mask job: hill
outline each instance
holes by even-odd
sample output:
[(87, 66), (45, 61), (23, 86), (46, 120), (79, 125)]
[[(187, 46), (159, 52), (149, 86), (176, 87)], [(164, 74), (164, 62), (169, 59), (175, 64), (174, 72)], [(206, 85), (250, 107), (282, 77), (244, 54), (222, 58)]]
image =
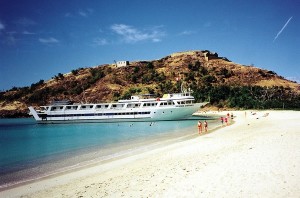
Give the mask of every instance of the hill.
[(66, 74), (59, 73), (50, 80), (46, 81), (42, 80), (27, 87), (19, 88), (15, 87), (10, 90), (0, 93), (0, 117), (15, 117), (27, 115), (27, 106), (38, 106), (48, 104), (55, 100), (63, 100), (67, 99), (76, 102), (103, 102), (127, 98), (134, 94), (139, 94), (150, 93), (162, 96), (163, 93), (172, 92), (180, 92), (181, 84), (185, 88), (191, 88), (197, 101), (205, 101), (209, 100), (211, 105), (221, 108), (283, 108), (300, 108), (300, 84), (287, 80), (273, 72), (255, 67), (237, 64), (230, 61), (224, 57), (219, 57), (217, 53), (214, 53), (207, 50), (201, 51), (191, 51), (175, 53), (157, 60), (147, 61), (138, 61), (130, 62), (127, 66), (117, 67), (116, 64), (106, 64), (88, 68), (79, 68)]

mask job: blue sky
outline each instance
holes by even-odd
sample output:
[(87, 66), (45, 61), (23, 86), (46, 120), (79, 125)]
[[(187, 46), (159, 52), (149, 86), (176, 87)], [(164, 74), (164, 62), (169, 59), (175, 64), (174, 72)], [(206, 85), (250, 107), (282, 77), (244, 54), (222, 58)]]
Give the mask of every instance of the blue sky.
[(254, 0), (250, 1), (234, 0), (197, 0), (148, 0), (42, 0), (0, 0), (0, 90), (5, 90), (14, 87), (29, 86), (41, 79), (47, 80), (59, 73), (66, 73), (74, 69), (111, 63), (115, 60), (126, 60), (130, 61), (159, 59), (172, 53), (190, 50), (203, 50), (208, 49), (228, 58), (234, 62), (246, 65), (250, 65), (274, 71), (278, 74), (286, 78), (300, 82), (300, 0)]

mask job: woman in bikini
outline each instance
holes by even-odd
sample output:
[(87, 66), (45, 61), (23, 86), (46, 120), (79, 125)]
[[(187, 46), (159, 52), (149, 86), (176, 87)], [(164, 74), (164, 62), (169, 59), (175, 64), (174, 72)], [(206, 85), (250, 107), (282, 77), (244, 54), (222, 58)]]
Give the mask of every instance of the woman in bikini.
[(205, 132), (209, 131), (208, 130), (208, 124), (206, 120), (205, 119), (204, 126)]
[(198, 127), (198, 133), (201, 134), (202, 132), (202, 122), (200, 121), (199, 120), (197, 125)]

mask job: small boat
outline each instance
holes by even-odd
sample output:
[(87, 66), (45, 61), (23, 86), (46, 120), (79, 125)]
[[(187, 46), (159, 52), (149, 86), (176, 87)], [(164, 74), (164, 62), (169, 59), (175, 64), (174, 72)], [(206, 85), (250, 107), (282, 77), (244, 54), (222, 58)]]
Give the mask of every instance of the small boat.
[(162, 98), (156, 98), (151, 95), (147, 95), (131, 96), (131, 99), (127, 100), (119, 100), (118, 102), (104, 103), (80, 104), (74, 104), (67, 101), (63, 101), (61, 102), (57, 101), (47, 106), (41, 106), (41, 110), (36, 110), (32, 107), (29, 107), (30, 113), (38, 123), (65, 123), (88, 122), (111, 122), (134, 121), (162, 121), (186, 119), (203, 106), (207, 104), (207, 102), (199, 103), (194, 103), (195, 98), (191, 95), (191, 91), (182, 93), (164, 94)]

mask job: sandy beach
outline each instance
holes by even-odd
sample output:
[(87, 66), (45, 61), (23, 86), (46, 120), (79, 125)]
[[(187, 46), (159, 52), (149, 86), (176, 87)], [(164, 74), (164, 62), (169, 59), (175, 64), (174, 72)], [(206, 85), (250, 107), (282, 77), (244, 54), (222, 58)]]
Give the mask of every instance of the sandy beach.
[[(225, 127), (221, 127), (212, 133), (200, 135), (194, 138), (123, 158), (91, 166), (78, 170), (54, 176), (0, 192), (0, 197), (300, 197), (300, 130), (300, 111), (246, 111), (233, 111), (235, 123)], [(190, 133), (197, 133), (196, 122), (195, 130)]]

